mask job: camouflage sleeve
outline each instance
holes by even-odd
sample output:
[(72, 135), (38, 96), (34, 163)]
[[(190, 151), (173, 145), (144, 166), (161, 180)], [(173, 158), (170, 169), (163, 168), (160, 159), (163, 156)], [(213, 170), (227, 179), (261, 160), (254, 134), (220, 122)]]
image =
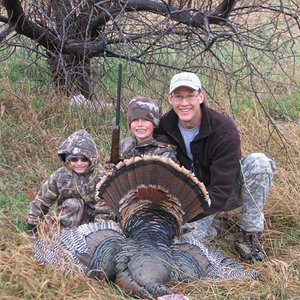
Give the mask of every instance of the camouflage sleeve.
[(114, 214), (103, 201), (99, 202), (95, 205), (95, 215), (94, 220), (95, 222), (99, 222), (101, 220), (116, 220), (116, 216)]
[(178, 164), (179, 164), (179, 162), (176, 156), (176, 152), (172, 151), (166, 151), (161, 155), (167, 158), (172, 160)]
[(41, 187), (36, 196), (32, 201), (30, 204), (28, 218), (27, 222), (30, 224), (35, 225), (38, 223), (38, 219), (42, 217), (46, 214), (48, 213), (49, 209), (55, 202), (58, 198), (59, 196), (59, 192), (57, 187), (57, 183), (56, 176), (57, 172), (54, 172), (50, 177)]
[(121, 139), (120, 146), (120, 157), (123, 157), (124, 156), (124, 152), (126, 147), (126, 138), (122, 140)]
[(170, 159), (179, 164), (179, 162), (176, 155), (176, 146), (168, 144), (160, 144), (160, 147), (157, 148), (157, 153), (153, 153), (153, 154), (162, 156), (166, 158)]
[[(96, 203), (94, 205), (94, 213), (93, 211), (94, 217), (94, 221), (97, 222), (101, 220), (115, 220), (115, 216), (111, 210), (108, 207), (101, 199), (97, 197), (97, 191), (95, 191), (95, 196), (94, 198)], [(101, 182), (100, 181), (103, 177), (106, 174), (111, 172), (115, 165), (110, 163), (111, 164), (106, 164), (103, 166), (101, 165), (98, 169), (98, 171), (97, 182)], [(96, 189), (97, 185), (97, 183), (95, 187)]]
[(123, 139), (120, 144), (120, 157), (123, 158), (128, 158), (133, 156), (134, 149), (135, 147), (135, 143), (133, 138), (132, 137), (128, 137), (124, 139)]

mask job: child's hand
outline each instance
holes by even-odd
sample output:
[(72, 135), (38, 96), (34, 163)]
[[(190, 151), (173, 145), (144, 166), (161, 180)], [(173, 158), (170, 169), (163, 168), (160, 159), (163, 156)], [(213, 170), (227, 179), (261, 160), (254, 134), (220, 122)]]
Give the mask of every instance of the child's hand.
[(36, 236), (37, 236), (37, 226), (29, 223), (27, 223), (27, 233), (28, 235), (33, 237)]
[(56, 234), (54, 233), (59, 233), (60, 226), (59, 221), (56, 215), (51, 213), (48, 213), (48, 214), (44, 216), (41, 222), (39, 223), (38, 228), (38, 232), (39, 236), (44, 237), (48, 237), (46, 236), (52, 237)]

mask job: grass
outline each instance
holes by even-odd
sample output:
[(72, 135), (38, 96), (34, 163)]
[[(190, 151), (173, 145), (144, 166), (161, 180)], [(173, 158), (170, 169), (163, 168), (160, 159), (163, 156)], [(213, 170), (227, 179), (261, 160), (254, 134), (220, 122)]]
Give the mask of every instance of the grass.
[[(94, 137), (100, 151), (101, 159), (103, 163), (108, 159), (111, 139), (111, 130), (114, 120), (114, 113), (111, 108), (98, 111), (87, 111), (70, 107), (65, 96), (56, 94), (51, 88), (44, 87), (38, 94), (24, 78), (18, 77), (17, 70), (14, 78), (21, 81), (18, 87), (11, 77), (1, 73), (0, 90), (0, 225), (0, 299), (132, 299), (111, 283), (99, 282), (85, 277), (79, 274), (64, 276), (60, 271), (38, 265), (31, 256), (31, 241), (25, 232), (26, 215), (29, 202), (34, 196), (41, 184), (60, 164), (56, 155), (57, 146), (71, 133), (80, 128), (86, 128)], [(264, 152), (276, 161), (277, 169), (266, 207), (265, 214), (266, 229), (262, 235), (263, 245), (268, 257), (265, 262), (252, 265), (243, 263), (243, 267), (257, 269), (262, 274), (259, 280), (221, 281), (217, 282), (205, 281), (171, 284), (174, 292), (188, 295), (190, 300), (202, 299), (299, 299), (300, 291), (299, 275), (300, 271), (299, 257), (300, 253), (300, 202), (299, 175), (300, 163), (299, 90), (293, 89), (286, 98), (281, 94), (283, 101), (279, 103), (267, 98), (262, 99), (270, 112), (274, 111), (273, 120), (275, 127), (266, 118), (255, 101), (246, 94), (244, 98), (234, 97), (235, 118), (242, 138), (243, 153)], [(214, 243), (231, 257), (239, 260), (232, 247), (234, 233), (237, 228), (238, 212), (232, 212), (227, 216), (233, 225)], [(228, 104), (224, 102), (210, 102), (209, 105), (218, 109), (222, 108), (229, 113)], [(122, 137), (128, 133), (124, 114), (121, 118)], [(129, 90), (125, 97), (133, 97)]]
[[(286, 93), (286, 91), (278, 91), (277, 97), (276, 99), (265, 96), (262, 98), (264, 106), (266, 110), (274, 120), (279, 121), (298, 121), (300, 116), (300, 103), (299, 99), (300, 95), (300, 89), (295, 88), (292, 92)], [(254, 113), (257, 108), (258, 104), (249, 97), (245, 97), (241, 96), (242, 97), (236, 97), (232, 106), (233, 112), (235, 114), (240, 114), (244, 112), (242, 111), (250, 108)]]

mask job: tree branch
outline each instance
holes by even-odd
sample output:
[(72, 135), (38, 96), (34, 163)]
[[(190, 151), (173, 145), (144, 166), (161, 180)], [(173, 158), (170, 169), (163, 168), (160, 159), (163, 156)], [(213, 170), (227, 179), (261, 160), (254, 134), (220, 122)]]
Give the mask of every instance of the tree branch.
[(0, 42), (1, 44), (2, 40), (4, 40), (6, 37), (7, 36), (14, 31), (14, 27), (15, 26), (11, 25), (9, 26), (1, 32), (0, 33)]
[(32, 22), (25, 17), (25, 14), (21, 6), (20, 1), (16, 0), (3, 0), (3, 3), (8, 13), (8, 18), (10, 26), (14, 27), (14, 30), (18, 33), (23, 35), (35, 41), (49, 50), (55, 53), (72, 54), (78, 56), (85, 54), (90, 57), (92, 56), (96, 56), (103, 52), (106, 47), (106, 42), (104, 41), (94, 42), (92, 41), (88, 43), (85, 41), (83, 42), (75, 40), (62, 43), (61, 39), (59, 38), (49, 30), (37, 24)]
[(190, 25), (197, 27), (202, 27), (204, 23), (204, 19), (207, 18), (209, 23), (214, 24), (223, 24), (233, 8), (236, 1), (234, 0), (223, 0), (219, 6), (213, 11), (201, 12), (190, 9), (188, 10), (184, 10), (172, 5), (170, 5), (163, 1), (139, 0), (124, 0), (119, 2), (121, 7), (111, 9), (101, 12), (98, 16), (93, 19), (91, 26), (91, 30), (94, 31), (96, 27), (102, 26), (116, 15), (121, 11), (132, 12), (136, 12), (141, 11), (150, 12), (164, 16), (169, 16), (172, 20), (177, 21), (183, 24)]

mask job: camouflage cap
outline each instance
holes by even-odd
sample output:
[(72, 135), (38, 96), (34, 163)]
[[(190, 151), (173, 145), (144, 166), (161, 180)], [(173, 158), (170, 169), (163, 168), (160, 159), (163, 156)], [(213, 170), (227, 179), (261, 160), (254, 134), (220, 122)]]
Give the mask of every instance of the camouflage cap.
[(127, 116), (128, 124), (130, 125), (132, 121), (136, 120), (137, 119), (143, 119), (151, 121), (156, 127), (159, 125), (159, 108), (156, 102), (153, 100), (147, 97), (143, 97), (139, 96), (141, 97), (136, 97), (132, 99), (128, 105), (127, 112)]

